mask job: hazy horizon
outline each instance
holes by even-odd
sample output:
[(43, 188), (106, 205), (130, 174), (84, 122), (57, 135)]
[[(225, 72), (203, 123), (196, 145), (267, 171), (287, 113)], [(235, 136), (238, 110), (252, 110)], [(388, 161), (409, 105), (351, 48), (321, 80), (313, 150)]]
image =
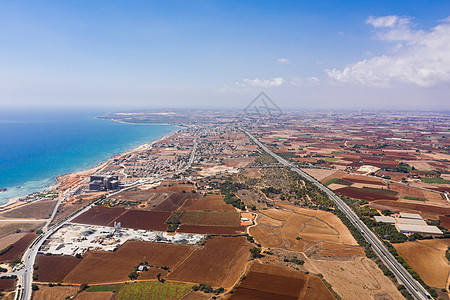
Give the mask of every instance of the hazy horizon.
[(87, 108), (111, 111), (159, 108), (243, 108), (263, 90), (283, 109), (450, 110), (450, 3), (446, 1), (422, 1), (334, 2), (321, 3), (288, 1), (198, 1), (194, 2), (174, 1), (165, 2), (149, 1), (102, 3), (86, 1), (3, 2), (0, 12), (0, 36), (3, 44), (0, 53), (0, 108)]

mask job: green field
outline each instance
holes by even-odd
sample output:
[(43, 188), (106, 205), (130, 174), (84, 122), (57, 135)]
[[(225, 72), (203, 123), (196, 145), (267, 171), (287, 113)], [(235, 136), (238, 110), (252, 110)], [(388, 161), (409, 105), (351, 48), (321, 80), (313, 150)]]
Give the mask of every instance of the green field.
[(96, 292), (113, 291), (117, 291), (120, 289), (122, 285), (120, 284), (116, 285), (97, 285), (91, 286), (85, 291), (88, 292)]
[(339, 159), (328, 157), (326, 157), (326, 161), (329, 162), (335, 162)]
[(338, 151), (332, 151), (331, 154), (339, 154), (342, 152)]
[(139, 282), (123, 284), (117, 294), (117, 300), (131, 300), (150, 299), (154, 300), (163, 299), (179, 299), (192, 289), (193, 284), (189, 284), (177, 282), (171, 282), (167, 281), (163, 283), (156, 281), (147, 281), (143, 282)]
[(419, 197), (408, 196), (404, 196), (403, 198), (409, 200), (425, 201), (425, 198)]
[(325, 186), (327, 186), (333, 183), (334, 183), (340, 179), (338, 178), (334, 178), (324, 183)]
[(435, 178), (421, 177), (421, 180), (426, 183), (441, 183), (443, 184), (450, 183), (450, 181), (440, 178)]

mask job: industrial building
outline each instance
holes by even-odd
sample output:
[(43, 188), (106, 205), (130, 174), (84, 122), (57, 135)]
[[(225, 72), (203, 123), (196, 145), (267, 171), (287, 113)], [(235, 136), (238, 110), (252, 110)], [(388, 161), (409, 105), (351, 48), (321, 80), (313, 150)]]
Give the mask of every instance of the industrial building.
[(119, 187), (119, 183), (118, 176), (116, 175), (91, 175), (90, 177), (89, 186), (89, 190), (93, 191), (97, 191), (112, 190), (116, 189)]
[(403, 233), (416, 233), (428, 235), (442, 235), (443, 233), (439, 228), (435, 226), (423, 225), (403, 224), (397, 224), (395, 225), (397, 229), (398, 230)]
[(394, 224), (396, 223), (396, 221), (393, 217), (381, 216), (376, 216), (374, 217), (377, 222), (387, 223)]
[(396, 229), (400, 232), (405, 234), (409, 234), (418, 233), (426, 235), (441, 235), (444, 233), (437, 227), (428, 225), (424, 219), (418, 214), (408, 213), (401, 213), (399, 218), (390, 217), (384, 216), (376, 216), (374, 217), (377, 222), (387, 223), (395, 225)]

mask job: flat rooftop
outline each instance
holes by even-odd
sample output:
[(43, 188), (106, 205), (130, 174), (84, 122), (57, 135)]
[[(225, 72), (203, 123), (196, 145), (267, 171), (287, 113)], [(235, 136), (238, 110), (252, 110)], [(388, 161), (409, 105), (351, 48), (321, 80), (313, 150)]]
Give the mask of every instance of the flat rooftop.
[(429, 234), (442, 235), (443, 233), (438, 227), (434, 226), (425, 225), (403, 224), (397, 224), (395, 225), (398, 230), (402, 232), (417, 233)]
[(388, 223), (395, 224), (396, 222), (394, 218), (393, 217), (383, 216), (374, 216), (374, 217), (377, 222)]
[(400, 218), (396, 218), (396, 222), (399, 224), (405, 224), (418, 225), (422, 225), (427, 226), (427, 224), (424, 220), (420, 219), (414, 219)]
[(400, 212), (400, 216), (401, 218), (416, 219), (421, 219), (419, 220), (424, 219), (418, 214), (410, 213), (406, 213)]

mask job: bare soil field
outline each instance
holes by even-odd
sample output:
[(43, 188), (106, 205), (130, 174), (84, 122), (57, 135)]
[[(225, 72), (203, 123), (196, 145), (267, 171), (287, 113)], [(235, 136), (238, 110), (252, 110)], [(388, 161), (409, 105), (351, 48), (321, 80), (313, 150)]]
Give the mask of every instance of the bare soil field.
[(344, 174), (346, 174), (335, 170), (319, 169), (303, 168), (305, 169), (301, 169), (311, 176), (322, 182), (327, 182), (323, 180), (329, 177), (333, 178), (340, 177), (338, 176), (334, 176), (341, 173)]
[(71, 222), (76, 223), (98, 225), (105, 226), (114, 221), (118, 217), (127, 211), (125, 208), (117, 207), (112, 208), (103, 206), (94, 206), (86, 212), (82, 214), (76, 218)]
[(207, 240), (203, 247), (196, 251), (168, 276), (168, 279), (191, 282), (205, 283), (215, 287), (219, 287), (230, 288), (239, 278), (244, 268), (249, 256), (249, 250), (252, 246), (247, 241), (245, 237), (214, 237)]
[(113, 222), (121, 222), (121, 226), (124, 228), (128, 228), (150, 230), (165, 231), (168, 225), (165, 222), (171, 214), (170, 212), (154, 211), (132, 210), (127, 210), (126, 212), (113, 220), (106, 226), (113, 226)]
[(263, 214), (271, 218), (272, 219), (283, 221), (286, 221), (289, 216), (292, 215), (293, 212), (291, 211), (279, 209), (268, 209), (260, 213)]
[(134, 241), (129, 241), (124, 244), (115, 252), (108, 252), (90, 251), (85, 254), (82, 261), (64, 278), (63, 282), (78, 284), (85, 283), (100, 283), (123, 282), (129, 280), (128, 275), (133, 271), (133, 267), (138, 265), (141, 261), (148, 261), (149, 264), (161, 266), (167, 266), (172, 270), (174, 269), (190, 255), (194, 251), (199, 247), (169, 244)]
[(62, 281), (66, 275), (78, 265), (82, 260), (71, 256), (48, 256), (40, 254), (37, 256), (36, 263), (38, 266), (38, 270), (35, 271), (38, 276), (38, 282), (48, 282), (57, 283)]
[(354, 183), (370, 184), (373, 185), (385, 186), (385, 184), (380, 180), (374, 178), (362, 176), (356, 176), (353, 175), (349, 176), (343, 177), (343, 180), (348, 181)]
[(446, 208), (442, 207), (428, 205), (397, 201), (382, 200), (378, 200), (373, 202), (373, 204), (379, 205), (396, 209), (400, 209), (402, 211), (407, 212), (407, 211), (411, 212), (420, 213), (424, 217), (425, 214), (436, 216), (437, 215), (445, 215), (450, 214), (450, 208)]
[(116, 295), (112, 292), (89, 292), (83, 291), (83, 292), (77, 295), (75, 299), (78, 300), (109, 300), (114, 299), (116, 298), (112, 298)]
[(334, 290), (344, 299), (356, 300), (365, 299), (405, 299), (398, 291), (396, 287), (388, 277), (384, 276), (382, 272), (374, 262), (364, 257), (358, 256), (351, 260), (336, 260), (308, 259), (304, 266), (312, 273), (321, 273), (328, 282), (332, 285)]
[(222, 195), (207, 195), (204, 197), (200, 197), (187, 199), (184, 203), (180, 208), (180, 210), (189, 210), (198, 211), (202, 210), (221, 211), (235, 211), (235, 208), (231, 205), (225, 203)]
[(168, 212), (172, 212), (178, 209), (183, 203), (186, 199), (194, 197), (193, 196), (193, 194), (189, 193), (175, 193), (171, 195), (165, 200), (160, 204), (156, 206), (153, 210), (154, 211)]
[(439, 216), (440, 224), (443, 227), (449, 230), (450, 230), (450, 217), (446, 216)]
[[(407, 242), (399, 244), (393, 244), (399, 254), (420, 276), (426, 284), (438, 288), (446, 288), (450, 269), (449, 266), (448, 261), (445, 256), (446, 244), (437, 240), (421, 240), (423, 241)], [(442, 243), (442, 247), (438, 245)]]
[[(280, 237), (280, 232), (281, 228), (275, 228), (267, 227), (263, 225), (258, 225), (250, 228), (249, 229), (249, 233), (254, 237), (256, 241), (265, 247), (270, 248), (272, 248), (281, 247), (285, 242), (281, 236)], [(303, 247), (300, 248), (303, 249)]]
[(338, 217), (331, 213), (326, 211), (306, 209), (292, 206), (290, 205), (282, 204), (280, 205), (287, 208), (292, 209), (298, 214), (314, 217), (325, 224), (324, 226), (332, 227), (336, 232), (339, 237), (339, 242), (348, 245), (357, 245), (356, 241), (351, 234), (348, 229), (341, 221)]
[[(348, 230), (336, 216), (328, 212), (308, 209), (304, 209), (284, 204), (280, 204), (284, 209), (272, 209), (258, 212), (259, 216), (257, 219), (257, 225), (249, 228), (249, 233), (261, 244), (265, 247), (272, 248), (285, 248), (298, 251), (305, 251), (314, 245), (320, 246), (313, 252), (307, 251), (308, 255), (318, 254), (325, 256), (343, 256), (360, 255), (362, 251)], [(270, 218), (269, 215), (279, 219), (278, 220)]]
[(129, 190), (116, 194), (114, 197), (121, 200), (136, 201), (145, 201), (149, 200), (153, 193), (153, 191), (151, 190), (141, 190), (135, 191)]
[[(40, 228), (44, 225), (44, 222), (14, 222), (2, 221), (0, 224), (0, 238), (2, 241), (0, 244), (4, 245), (3, 239), (8, 236), (11, 240), (6, 246), (13, 243), (18, 240), (22, 237), (28, 232), (36, 230)], [(22, 232), (16, 233), (18, 229)], [(0, 247), (1, 249), (5, 247)]]
[(390, 200), (394, 200), (398, 199), (397, 192), (387, 190), (368, 188), (345, 187), (335, 190), (336, 193), (353, 198), (369, 201), (373, 201), (383, 199)]
[(254, 263), (246, 273), (246, 277), (238, 286), (228, 299), (290, 299), (336, 299), (326, 287), (319, 277), (298, 272), (279, 266)]
[(215, 226), (236, 227), (240, 226), (240, 214), (236, 211), (175, 211), (170, 217), (168, 221), (173, 223), (180, 222), (184, 225), (192, 225)]
[(13, 278), (9, 279), (0, 279), (0, 290), (8, 290), (14, 287), (15, 279), (11, 279)]
[(21, 233), (16, 233), (8, 234), (4, 236), (0, 237), (0, 250), (5, 248), (10, 245), (16, 242), (26, 235), (28, 233), (26, 232), (19, 232)]
[(183, 192), (183, 191), (187, 193), (190, 192), (195, 189), (194, 185), (188, 184), (178, 184), (175, 182), (162, 182), (161, 185), (153, 189), (156, 192), (172, 192), (179, 193)]
[(16, 259), (21, 257), (27, 248), (36, 237), (37, 235), (33, 232), (34, 233), (29, 233), (16, 242), (12, 244), (12, 248), (5, 253), (1, 255), (0, 256), (0, 262), (8, 261)]
[(403, 177), (404, 178), (405, 178), (405, 174), (404, 173), (396, 172), (392, 172), (381, 170), (380, 170), (376, 172), (377, 177), (378, 176), (390, 176), (392, 180), (397, 181), (401, 181)]
[(78, 293), (79, 287), (67, 286), (56, 286), (50, 287), (41, 285), (40, 287), (39, 285), (39, 290), (35, 292), (33, 292), (33, 297), (31, 297), (35, 300), (39, 300), (60, 299), (66, 299), (66, 297), (72, 296)]
[(249, 168), (242, 171), (240, 172), (244, 174), (244, 176), (245, 176), (249, 178), (255, 178), (257, 179), (261, 178), (262, 174), (259, 170), (260, 169), (254, 168)]
[(37, 201), (27, 204), (18, 207), (4, 212), (0, 213), (0, 218), (27, 218), (44, 219), (48, 218), (56, 204), (57, 200), (40, 200), (42, 201)]
[(213, 226), (209, 226), (189, 225), (181, 225), (176, 232), (185, 233), (211, 234), (226, 235), (228, 235), (239, 234), (245, 231), (245, 227), (240, 226), (238, 227)]
[(224, 163), (229, 167), (244, 167), (248, 165), (255, 160), (254, 159), (253, 157), (240, 157), (238, 158), (224, 159)]
[(424, 194), (423, 190), (422, 190), (412, 187), (404, 185), (405, 184), (390, 183), (390, 186), (391, 190), (398, 192), (400, 197), (408, 196), (413, 197), (419, 197), (423, 198), (425, 197)]

